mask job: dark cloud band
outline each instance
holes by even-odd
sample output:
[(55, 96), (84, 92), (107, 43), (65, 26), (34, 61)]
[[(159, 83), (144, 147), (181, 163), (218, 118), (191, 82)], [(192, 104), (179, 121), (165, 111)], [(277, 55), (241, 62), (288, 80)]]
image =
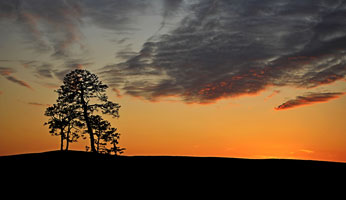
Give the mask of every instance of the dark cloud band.
[[(189, 7), (189, 14), (180, 22), (178, 27), (167, 34), (150, 38), (143, 46), (139, 53), (129, 58), (126, 62), (105, 67), (109, 80), (116, 85), (121, 86), (125, 93), (135, 96), (141, 96), (152, 101), (166, 96), (178, 96), (188, 103), (210, 103), (222, 98), (258, 93), (270, 86), (283, 86), (287, 85), (307, 89), (334, 82), (345, 78), (346, 72), (346, 9), (345, 1), (313, 1), (283, 0), (253, 1), (245, 0), (233, 1), (219, 0), (209, 1), (198, 1)], [(119, 82), (120, 77), (125, 82)]]
[(281, 110), (294, 108), (295, 107), (308, 105), (316, 103), (326, 102), (332, 99), (336, 99), (345, 94), (346, 93), (310, 93), (310, 94), (303, 96), (298, 96), (294, 99), (288, 101), (275, 108), (277, 110)]

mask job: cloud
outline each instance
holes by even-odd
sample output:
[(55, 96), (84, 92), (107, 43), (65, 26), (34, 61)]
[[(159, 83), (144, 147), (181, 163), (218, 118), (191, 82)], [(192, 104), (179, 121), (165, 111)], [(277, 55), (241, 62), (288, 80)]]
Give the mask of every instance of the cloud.
[(302, 149), (298, 151), (309, 154), (316, 153), (314, 151), (306, 149)]
[(210, 1), (203, 0), (196, 1), (186, 8), (188, 13), (181, 21), (176, 28), (166, 34), (153, 36), (144, 43), (140, 51), (135, 55), (129, 55), (125, 62), (106, 66), (104, 69), (111, 84), (115, 84), (127, 94), (138, 96), (154, 101), (166, 96), (177, 96), (187, 103), (212, 103), (223, 98), (257, 94), (271, 86), (290, 86), (309, 89), (344, 79), (346, 74), (346, 22), (344, 18), (346, 11), (345, 1), (336, 1), (330, 4), (323, 1), (303, 1), (279, 0), (254, 1), (240, 0), (236, 1), (218, 0)]
[(12, 74), (14, 71), (12, 68), (4, 67), (0, 67), (0, 75), (4, 76), (8, 76)]
[(295, 107), (308, 105), (316, 103), (326, 102), (330, 100), (338, 98), (346, 93), (342, 93), (336, 92), (334, 93), (311, 93), (304, 96), (298, 96), (294, 99), (287, 101), (284, 103), (275, 108), (275, 110), (279, 110), (290, 109)]
[(61, 86), (60, 85), (53, 83), (41, 83), (41, 85), (47, 88), (52, 89), (57, 89)]
[(33, 90), (33, 88), (27, 83), (23, 81), (18, 79), (15, 77), (11, 75), (14, 71), (13, 69), (5, 67), (0, 67), (0, 75), (1, 75), (7, 79), (8, 80), (12, 82), (20, 85), (30, 89)]
[(84, 44), (82, 31), (83, 27), (91, 25), (101, 28), (121, 32), (135, 30), (133, 23), (139, 15), (145, 12), (152, 7), (152, 1), (142, 0), (119, 0), (115, 1), (107, 0), (78, 0), (74, 1), (58, 0), (51, 1), (41, 0), (27, 0), (23, 1), (3, 0), (0, 3), (0, 20), (10, 20), (12, 24), (17, 25), (21, 30), (20, 35), (24, 37), (27, 43), (35, 50), (41, 53), (51, 52), (51, 57), (62, 60), (71, 58), (79, 52), (82, 54), (87, 52)]
[(163, 0), (163, 15), (164, 19), (175, 15), (177, 12), (177, 11), (182, 5), (184, 3), (183, 0)]
[[(310, 89), (340, 80), (345, 80), (346, 70), (346, 2), (339, 0), (328, 2), (324, 0), (265, 0), (261, 1), (245, 0), (197, 0), (193, 1), (173, 0), (116, 0), (78, 0), (74, 1), (64, 0), (28, 0), (24, 1), (2, 0), (0, 4), (0, 20), (9, 20), (20, 27), (23, 37), (39, 52), (50, 52), (53, 58), (63, 60), (66, 67), (59, 69), (47, 63), (24, 63), (23, 66), (35, 65), (35, 74), (41, 77), (51, 78), (55, 76), (61, 79), (69, 70), (91, 62), (87, 59), (79, 60), (76, 57), (87, 52), (87, 47), (84, 43), (82, 30), (86, 27), (100, 28), (116, 34), (118, 46), (130, 41), (127, 34), (141, 29), (136, 23), (143, 15), (161, 16), (162, 20), (158, 31), (153, 31), (153, 35), (146, 40), (139, 51), (135, 52), (128, 46), (116, 53), (116, 57), (123, 61), (105, 66), (100, 73), (110, 86), (118, 89), (122, 93), (155, 101), (165, 97), (175, 96), (187, 103), (213, 103), (220, 99), (257, 94), (272, 86), (290, 86), (298, 88)], [(171, 26), (162, 34), (160, 30), (169, 22), (174, 22), (176, 26)]]
[(157, 32), (159, 32), (166, 24), (168, 20), (178, 14), (179, 8), (184, 4), (183, 0), (163, 0), (162, 17), (163, 18), (160, 26)]
[(117, 97), (119, 98), (123, 97), (122, 96), (119, 90), (115, 88), (114, 88), (111, 90), (115, 92)]
[[(30, 67), (34, 69), (35, 75), (39, 77), (40, 78), (53, 78), (53, 71), (54, 65), (53, 65), (49, 63), (41, 62), (43, 63), (37, 62), (36, 61), (34, 65), (34, 63), (30, 64), (30, 66)], [(27, 65), (28, 67), (29, 65), (29, 64)]]
[(131, 45), (127, 45), (123, 48), (117, 52), (115, 57), (123, 60), (127, 60), (133, 57), (137, 56), (137, 52), (134, 52), (131, 47), (133, 45), (129, 44)]
[(53, 77), (52, 74), (50, 67), (50, 65), (44, 65), (42, 66), (41, 67), (41, 68), (37, 70), (37, 73), (42, 77), (51, 78)]
[(58, 58), (69, 56), (69, 47), (75, 44), (81, 45), (80, 40), (83, 36), (80, 30), (80, 26), (82, 25), (81, 18), (82, 11), (80, 7), (80, 3), (77, 1), (68, 1), (58, 0), (54, 1), (36, 0), (17, 1), (7, 0), (0, 1), (0, 8), (2, 15), (0, 15), (0, 20), (11, 20), (22, 29), (21, 34), (27, 41), (30, 44), (35, 48), (33, 49), (42, 52), (53, 51), (52, 56)]
[(265, 100), (266, 101), (271, 98), (280, 93), (280, 90), (274, 90), (271, 94), (266, 97)]
[(83, 1), (78, 1), (83, 11), (83, 17), (85, 17), (87, 22), (88, 20), (93, 24), (101, 28), (117, 31), (130, 31), (136, 29), (133, 24), (136, 19), (141, 14), (148, 12), (153, 5), (153, 1), (145, 0), (134, 0), (130, 1), (126, 0), (116, 0), (118, 1), (110, 0), (101, 0), (97, 1), (91, 0), (87, 0)]
[(32, 60), (18, 60), (18, 61), (24, 68), (33, 70), (35, 76), (39, 78), (53, 78), (53, 73), (54, 65), (50, 63), (40, 61)]
[(63, 65), (64, 66), (59, 69), (53, 69), (52, 72), (56, 78), (57, 77), (59, 80), (63, 80), (66, 74), (75, 69), (82, 69), (93, 64), (93, 63), (86, 59), (68, 59), (67, 61), (66, 59)]
[(83, 59), (79, 58), (80, 59), (65, 59), (65, 61), (60, 65), (54, 64), (54, 65), (50, 63), (42, 61), (30, 60), (20, 60), (18, 61), (23, 67), (27, 69), (31, 69), (36, 77), (41, 78), (45, 78), (52, 79), (55, 77), (61, 80), (63, 80), (64, 76), (70, 71), (74, 69), (81, 69), (89, 66), (93, 64), (93, 62), (91, 62), (87, 59)]
[(27, 61), (29, 60), (21, 60), (19, 61), (24, 68), (31, 68), (32, 66), (36, 66), (38, 62), (33, 60)]
[(29, 105), (35, 106), (39, 106), (48, 107), (52, 105), (48, 104), (45, 104), (34, 102), (28, 102)]
[(13, 82), (14, 83), (18, 84), (32, 90), (34, 89), (27, 83), (21, 80), (20, 80), (13, 76), (6, 76), (6, 79)]

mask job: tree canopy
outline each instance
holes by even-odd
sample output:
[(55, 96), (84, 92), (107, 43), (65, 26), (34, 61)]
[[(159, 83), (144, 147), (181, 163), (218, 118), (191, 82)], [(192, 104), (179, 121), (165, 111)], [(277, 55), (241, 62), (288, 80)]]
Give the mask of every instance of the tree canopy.
[[(110, 123), (102, 118), (102, 115), (109, 115), (118, 118), (119, 114), (120, 104), (108, 100), (108, 96), (106, 94), (107, 85), (102, 83), (95, 74), (93, 74), (86, 70), (80, 69), (76, 69), (67, 74), (64, 78), (63, 83), (58, 90), (54, 91), (58, 93), (57, 103), (51, 106), (46, 109), (45, 115), (51, 117), (45, 125), (49, 125), (50, 131), (53, 135), (61, 135), (61, 150), (63, 147), (63, 139), (67, 140), (67, 150), (69, 142), (75, 141), (84, 133), (88, 133), (90, 140), (90, 148), (92, 152), (110, 153), (112, 152), (115, 154), (123, 152), (124, 149), (117, 146), (120, 134), (116, 133), (117, 129), (111, 127)], [(72, 128), (77, 131), (71, 132)]]

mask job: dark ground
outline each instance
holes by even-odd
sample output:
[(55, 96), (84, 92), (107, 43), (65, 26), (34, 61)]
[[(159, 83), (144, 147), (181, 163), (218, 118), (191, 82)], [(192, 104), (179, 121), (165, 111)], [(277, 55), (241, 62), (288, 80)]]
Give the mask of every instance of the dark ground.
[(219, 191), (224, 191), (231, 196), (236, 192), (246, 195), (268, 194), (279, 189), (280, 193), (279, 199), (295, 191), (304, 191), (308, 193), (306, 188), (311, 188), (315, 193), (320, 191), (319, 186), (323, 191), (329, 187), (338, 188), (333, 185), (344, 188), (346, 168), (346, 163), (281, 159), (248, 159), (205, 157), (161, 156), (121, 156), (117, 157), (77, 151), (62, 152), (57, 151), (0, 157), (0, 170), (1, 182), (19, 195), (23, 193), (19, 188), (37, 188), (28, 192), (34, 193), (42, 188), (48, 188), (54, 191), (50, 196), (59, 194), (66, 190), (78, 195), (82, 193), (88, 196), (96, 191), (98, 196), (105, 194), (115, 196), (120, 192), (124, 192), (129, 196), (138, 196), (166, 193), (160, 197), (164, 199), (178, 194), (179, 199), (183, 198), (187, 191), (193, 196), (205, 196), (206, 193), (219, 194)]
[(223, 188), (229, 184), (244, 187), (250, 184), (254, 187), (266, 188), (269, 183), (272, 187), (283, 187), (279, 184), (284, 184), (289, 185), (292, 183), (303, 185), (320, 184), (327, 185), (330, 183), (344, 182), (346, 175), (346, 163), (301, 160), (279, 159), (249, 159), (206, 157), (162, 156), (112, 156), (96, 154), (88, 152), (74, 151), (63, 152), (59, 151), (48, 152), (7, 156), (0, 157), (0, 172), (3, 177), (16, 177), (6, 181), (40, 180), (42, 184), (54, 182), (64, 182), (73, 183), (77, 181), (79, 186), (92, 182), (107, 185), (115, 185), (125, 183), (125, 187), (131, 187), (131, 184), (135, 184), (140, 187), (147, 187), (154, 183), (158, 186), (163, 187), (167, 184), (178, 186), (178, 183), (186, 187), (196, 184), (207, 188), (216, 184), (222, 183)]
[(151, 171), (162, 170), (185, 171), (187, 170), (192, 172), (196, 170), (216, 170), (216, 172), (233, 170), (240, 171), (255, 171), (259, 172), (264, 171), (303, 171), (316, 170), (320, 171), (339, 170), (346, 171), (346, 163), (319, 161), (302, 160), (280, 159), (249, 159), (231, 158), (209, 157), (168, 156), (111, 156), (79, 151), (52, 151), (48, 152), (5, 156), (0, 156), (0, 163), (2, 167), (16, 165), (16, 166), (25, 165), (27, 168), (32, 167), (44, 167), (75, 166), (90, 166), (101, 167), (105, 166), (109, 167), (111, 166), (117, 169), (128, 170), (132, 169), (138, 171), (144, 170)]

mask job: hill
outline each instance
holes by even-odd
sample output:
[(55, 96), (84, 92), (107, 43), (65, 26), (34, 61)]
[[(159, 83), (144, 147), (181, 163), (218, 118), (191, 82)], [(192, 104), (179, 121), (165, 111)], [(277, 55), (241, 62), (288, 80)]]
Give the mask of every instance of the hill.
[(346, 163), (281, 159), (261, 159), (263, 160), (229, 158), (207, 157), (169, 156), (112, 156), (76, 151), (63, 152), (59, 151), (47, 152), (0, 157), (0, 167), (2, 174), (3, 181), (8, 186), (16, 188), (19, 193), (21, 187), (52, 188), (61, 190), (58, 186), (65, 186), (70, 191), (76, 192), (78, 188), (86, 188), (91, 191), (95, 192), (95, 187), (88, 187), (91, 183), (101, 191), (125, 191), (129, 194), (142, 195), (144, 190), (150, 193), (169, 190), (169, 196), (183, 191), (184, 195), (188, 191), (204, 195), (206, 191), (211, 191), (222, 188), (226, 191), (237, 191), (241, 188), (247, 192), (242, 194), (253, 194), (256, 188), (262, 191), (275, 190), (272, 188), (280, 188), (290, 193), (293, 188), (305, 188), (315, 185), (329, 186), (331, 184), (336, 184), (345, 179)]
[(59, 180), (76, 181), (81, 185), (91, 182), (105, 184), (109, 181), (116, 185), (124, 182), (128, 186), (135, 184), (139, 187), (145, 186), (150, 187), (150, 182), (154, 183), (163, 187), (167, 184), (180, 186), (184, 185), (187, 187), (192, 184), (204, 185), (206, 188), (216, 183), (233, 184), (245, 186), (251, 184), (257, 187), (261, 187), (266, 186), (269, 181), (272, 186), (277, 185), (282, 188), (281, 183), (289, 184), (290, 182), (299, 183), (303, 185), (318, 184), (322, 179), (325, 184), (339, 179), (343, 181), (346, 177), (346, 163), (302, 160), (278, 159), (249, 159), (206, 157), (170, 156), (113, 156), (96, 154), (88, 152), (72, 151), (65, 152), (57, 151), (9, 156), (0, 157), (0, 168), (3, 174), (11, 174), (9, 182), (15, 180), (41, 180), (43, 184), (46, 182), (59, 182)]
[(212, 171), (216, 173), (230, 171), (265, 172), (272, 172), (276, 171), (285, 172), (285, 173), (294, 171), (307, 172), (312, 170), (315, 171), (332, 171), (339, 170), (346, 171), (346, 163), (320, 161), (281, 159), (249, 159), (231, 158), (209, 157), (168, 156), (114, 156), (97, 154), (89, 152), (75, 151), (52, 151), (48, 152), (5, 156), (0, 157), (0, 163), (2, 167), (11, 166), (24, 166), (27, 168), (38, 168), (43, 167), (58, 168), (62, 166), (94, 166), (98, 168), (106, 166), (121, 170), (144, 171), (169, 171), (192, 172), (199, 170)]

